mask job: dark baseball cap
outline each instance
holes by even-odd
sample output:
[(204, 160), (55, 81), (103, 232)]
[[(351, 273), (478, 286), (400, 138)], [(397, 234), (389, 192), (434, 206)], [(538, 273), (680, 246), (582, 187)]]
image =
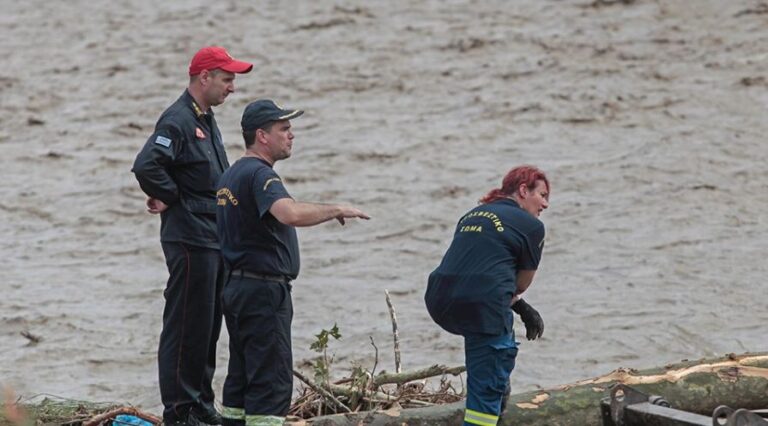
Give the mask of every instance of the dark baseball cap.
[(223, 47), (215, 46), (208, 46), (199, 50), (191, 60), (189, 68), (189, 75), (191, 76), (200, 74), (204, 70), (221, 69), (228, 72), (244, 74), (250, 72), (253, 67), (251, 63), (240, 61), (233, 58)]
[(301, 116), (304, 112), (303, 110), (285, 109), (277, 105), (273, 100), (263, 99), (250, 103), (244, 110), (241, 121), (241, 127), (243, 131), (249, 131), (257, 129), (269, 122), (275, 121), (290, 120)]

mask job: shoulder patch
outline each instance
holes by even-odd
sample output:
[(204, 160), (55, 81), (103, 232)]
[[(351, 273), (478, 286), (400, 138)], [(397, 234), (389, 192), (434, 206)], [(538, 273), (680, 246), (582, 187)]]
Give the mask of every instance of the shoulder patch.
[(268, 179), (265, 183), (263, 187), (263, 191), (266, 191), (269, 185), (274, 182), (281, 182), (281, 179), (279, 178), (273, 178), (275, 177)]
[(157, 136), (154, 142), (156, 144), (162, 145), (162, 146), (166, 147), (170, 147), (172, 141), (168, 138), (163, 136)]

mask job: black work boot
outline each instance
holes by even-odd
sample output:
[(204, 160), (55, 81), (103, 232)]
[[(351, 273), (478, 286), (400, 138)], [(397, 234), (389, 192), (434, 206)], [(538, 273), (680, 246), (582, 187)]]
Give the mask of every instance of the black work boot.
[(178, 419), (173, 421), (167, 422), (164, 421), (163, 425), (170, 426), (206, 426), (191, 412), (187, 414), (186, 419)]
[(210, 425), (222, 425), (222, 416), (215, 409), (212, 405), (205, 404), (203, 405), (198, 405), (192, 408), (191, 413), (197, 419), (201, 422)]

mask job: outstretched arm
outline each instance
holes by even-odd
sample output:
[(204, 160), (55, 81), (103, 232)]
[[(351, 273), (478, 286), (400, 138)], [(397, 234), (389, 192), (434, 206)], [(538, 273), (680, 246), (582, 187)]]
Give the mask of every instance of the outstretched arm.
[(309, 226), (313, 226), (336, 218), (344, 226), (346, 218), (351, 218), (370, 219), (370, 217), (359, 209), (349, 206), (329, 204), (298, 202), (290, 198), (283, 198), (274, 202), (268, 211), (280, 222), (287, 225), (304, 227)]

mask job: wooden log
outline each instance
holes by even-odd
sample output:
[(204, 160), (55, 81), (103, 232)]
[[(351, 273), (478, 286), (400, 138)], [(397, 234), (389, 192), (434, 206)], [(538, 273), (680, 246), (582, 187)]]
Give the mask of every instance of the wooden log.
[[(768, 407), (768, 352), (764, 352), (682, 362), (658, 368), (639, 371), (621, 368), (606, 375), (548, 389), (513, 395), (509, 396), (507, 408), (500, 421), (501, 425), (557, 426), (600, 425), (600, 400), (609, 395), (611, 385), (623, 383), (649, 395), (662, 395), (675, 408), (710, 416), (717, 405), (727, 405), (733, 408), (759, 409)], [(463, 417), (463, 402), (424, 408), (358, 413), (319, 417), (307, 420), (307, 424), (318, 426), (353, 425), (362, 424), (378, 426), (399, 425), (461, 425)]]
[(768, 390), (768, 353), (731, 355), (721, 358), (686, 361), (671, 365), (641, 371), (618, 369), (606, 375), (547, 390), (530, 392), (511, 396), (508, 401), (508, 408), (503, 424), (550, 425), (584, 425), (599, 424), (599, 403), (602, 398), (609, 395), (610, 387), (617, 383), (628, 385), (646, 394), (661, 395), (675, 408), (710, 416), (717, 405), (726, 405), (736, 408), (763, 408), (767, 401), (764, 396)]
[(414, 425), (422, 426), (445, 425), (462, 425), (464, 410), (464, 402), (457, 403), (421, 408), (402, 409), (396, 408), (383, 411), (374, 411), (325, 416), (299, 421), (296, 425), (329, 426), (337, 426), (341, 425), (350, 426), (364, 425), (369, 426), (391, 426)]

